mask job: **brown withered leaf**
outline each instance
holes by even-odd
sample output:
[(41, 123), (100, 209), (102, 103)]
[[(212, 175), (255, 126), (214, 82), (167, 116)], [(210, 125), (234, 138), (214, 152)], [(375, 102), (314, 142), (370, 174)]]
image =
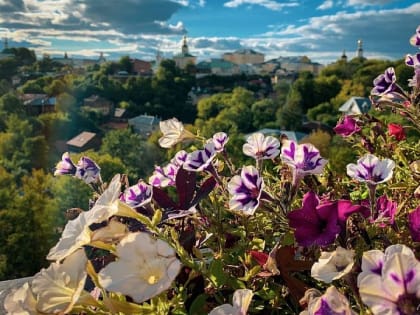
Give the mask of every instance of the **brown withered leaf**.
[(298, 303), (300, 299), (304, 296), (305, 292), (309, 287), (302, 281), (298, 279), (293, 276), (293, 272), (306, 271), (311, 269), (313, 262), (306, 260), (295, 260), (295, 249), (291, 246), (282, 246), (277, 249), (276, 256), (276, 260), (277, 266), (280, 271), (280, 275), (284, 281), (287, 287), (294, 302)]

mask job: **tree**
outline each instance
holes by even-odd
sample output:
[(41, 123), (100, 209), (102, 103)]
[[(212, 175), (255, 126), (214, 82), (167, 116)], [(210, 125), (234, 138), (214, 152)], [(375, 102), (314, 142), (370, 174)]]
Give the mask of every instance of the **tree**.
[(120, 160), (126, 168), (129, 177), (133, 182), (137, 182), (141, 178), (145, 178), (152, 173), (154, 165), (158, 163), (162, 159), (162, 155), (156, 146), (146, 141), (129, 129), (122, 129), (108, 132), (103, 139), (100, 151), (103, 154), (108, 154)]

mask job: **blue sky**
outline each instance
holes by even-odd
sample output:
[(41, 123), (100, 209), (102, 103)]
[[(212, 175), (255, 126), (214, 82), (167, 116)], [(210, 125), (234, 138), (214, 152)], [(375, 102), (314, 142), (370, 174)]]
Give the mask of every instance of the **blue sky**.
[(408, 41), (420, 23), (420, 2), (411, 0), (309, 0), (305, 1), (289, 0), (83, 0), (0, 0), (0, 37), (8, 37), (10, 46), (24, 46), (35, 50), (38, 56), (47, 53), (53, 56), (63, 56), (65, 51), (71, 57), (97, 58), (102, 51), (107, 59), (117, 59), (125, 55), (146, 60), (154, 59), (157, 51), (169, 58), (179, 52), (183, 36), (187, 35), (190, 52), (201, 60), (220, 57), (224, 53), (248, 47), (264, 54), (266, 60), (279, 57), (307, 55), (312, 61), (328, 64), (338, 59), (344, 49), (349, 59), (354, 56), (358, 39), (362, 39), (366, 58), (397, 59), (416, 52), (416, 48), (410, 46)]

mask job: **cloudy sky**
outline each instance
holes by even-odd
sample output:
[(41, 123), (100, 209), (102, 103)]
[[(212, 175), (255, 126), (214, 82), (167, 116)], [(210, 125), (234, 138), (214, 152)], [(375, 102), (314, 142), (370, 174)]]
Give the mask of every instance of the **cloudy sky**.
[(244, 48), (250, 48), (265, 54), (266, 60), (283, 56), (307, 55), (312, 61), (327, 64), (338, 59), (344, 49), (349, 58), (354, 57), (358, 39), (362, 39), (366, 58), (396, 59), (402, 58), (408, 53), (417, 52), (415, 47), (410, 46), (408, 41), (420, 23), (420, 2), (412, 0), (268, 0), (64, 0), (0, 0), (0, 37), (8, 38), (9, 46), (28, 47), (35, 50), (39, 58), (44, 52), (54, 56), (63, 56), (65, 51), (71, 57), (97, 58), (102, 51), (107, 59), (116, 59), (125, 55), (146, 60), (154, 59), (157, 51), (169, 58), (179, 52), (183, 36), (187, 35), (190, 52), (201, 60), (220, 57), (222, 53)]

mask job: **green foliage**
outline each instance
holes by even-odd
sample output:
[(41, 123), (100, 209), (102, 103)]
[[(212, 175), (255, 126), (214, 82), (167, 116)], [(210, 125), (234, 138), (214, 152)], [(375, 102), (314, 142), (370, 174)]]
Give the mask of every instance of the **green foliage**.
[(125, 166), (126, 172), (132, 180), (136, 181), (140, 178), (145, 178), (151, 175), (154, 164), (162, 159), (162, 154), (158, 148), (153, 144), (148, 142), (135, 133), (130, 129), (122, 129), (108, 132), (103, 139), (100, 151), (103, 154), (108, 154), (120, 160), (123, 164)]

